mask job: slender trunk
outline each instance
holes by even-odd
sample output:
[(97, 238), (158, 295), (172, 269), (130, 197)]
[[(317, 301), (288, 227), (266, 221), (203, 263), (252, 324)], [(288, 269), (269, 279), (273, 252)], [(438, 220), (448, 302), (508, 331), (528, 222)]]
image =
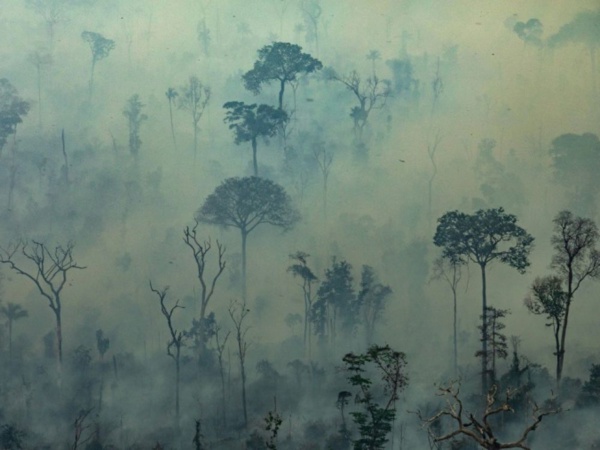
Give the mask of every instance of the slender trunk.
[(65, 136), (64, 127), (61, 132), (62, 150), (65, 167), (65, 171), (64, 174), (67, 185), (69, 184), (68, 160), (66, 151)]
[(197, 143), (198, 127), (196, 122), (194, 120), (194, 159), (194, 163), (196, 162), (197, 154)]
[(9, 344), (9, 365), (12, 369), (12, 326), (13, 320), (9, 318), (8, 323)]
[(172, 102), (170, 98), (169, 99), (169, 103), (170, 121), (172, 136), (172, 138), (175, 150), (177, 150), (176, 138), (174, 130), (173, 116), (172, 111)]
[(284, 80), (280, 80), (280, 89), (278, 98), (279, 104), (279, 110), (281, 110), (283, 109), (282, 105), (283, 103), (283, 99), (285, 86), (285, 82)]
[(246, 253), (247, 231), (244, 229), (241, 230), (242, 246), (242, 299), (245, 304), (247, 297), (247, 268), (246, 263), (247, 251)]
[(452, 287), (453, 295), (453, 353), (454, 373), (456, 377), (458, 374), (458, 361), (457, 338), (457, 300), (456, 287)]
[(244, 421), (244, 428), (247, 428), (248, 420), (247, 415), (247, 411), (246, 390), (246, 377), (244, 365), (242, 362), (242, 398), (243, 407)]
[(219, 364), (221, 384), (221, 394), (222, 422), (222, 426), (225, 430), (227, 425), (226, 416), (226, 398), (225, 377), (225, 373), (223, 365), (222, 352), (219, 355)]
[(38, 101), (38, 123), (40, 130), (42, 127), (42, 121), (41, 100), (41, 66), (39, 62), (38, 61), (37, 68), (37, 79)]
[(53, 308), (54, 314), (55, 312), (56, 324), (57, 345), (58, 353), (58, 358), (59, 366), (62, 366), (63, 357), (62, 346), (62, 332), (61, 313), (60, 306), (55, 307), (57, 308)]
[(180, 427), (180, 349), (181, 348), (177, 347), (175, 361), (176, 370), (175, 391), (175, 410), (176, 430), (179, 435)]
[(251, 141), (252, 145), (253, 159), (253, 163), (254, 177), (258, 177), (257, 153), (257, 140), (255, 136), (253, 136)]
[(596, 99), (597, 87), (597, 70), (596, 53), (596, 49), (594, 45), (590, 45), (589, 51), (590, 53), (591, 70), (592, 82), (592, 94), (594, 99)]
[(482, 280), (482, 370), (481, 377), (482, 391), (483, 395), (486, 395), (488, 390), (488, 378), (487, 369), (488, 365), (487, 344), (488, 336), (486, 314), (487, 316), (486, 272), (484, 264), (480, 264)]
[(560, 367), (560, 357), (559, 359), (561, 346), (560, 343), (560, 323), (558, 323), (554, 326), (556, 327), (554, 331), (555, 343), (556, 366), (556, 376), (557, 388), (558, 390), (558, 386), (560, 377), (559, 365)]
[(17, 130), (16, 127), (13, 136), (13, 140), (11, 164), (10, 170), (9, 187), (7, 206), (7, 210), (10, 211), (12, 210), (12, 206), (14, 189), (16, 182), (16, 175), (17, 171), (16, 158), (17, 143), (16, 140)]
[(91, 102), (93, 90), (94, 77), (94, 73), (96, 61), (95, 58), (93, 58), (91, 67), (91, 71), (89, 87), (89, 101)]
[(567, 300), (564, 317), (562, 330), (560, 338), (560, 347), (557, 356), (557, 387), (560, 386), (564, 364), (564, 360), (566, 348), (566, 332), (568, 324), (569, 315), (571, 302), (573, 297), (573, 270), (570, 263), (568, 268), (567, 293)]

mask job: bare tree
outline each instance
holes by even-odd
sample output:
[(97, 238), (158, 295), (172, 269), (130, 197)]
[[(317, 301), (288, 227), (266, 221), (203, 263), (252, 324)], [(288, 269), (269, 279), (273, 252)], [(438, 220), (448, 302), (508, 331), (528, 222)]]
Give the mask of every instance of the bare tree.
[(206, 310), (209, 302), (214, 293), (215, 287), (218, 280), (225, 268), (227, 262), (223, 259), (225, 252), (225, 248), (217, 239), (216, 244), (218, 255), (217, 270), (211, 280), (206, 277), (207, 256), (213, 247), (210, 239), (200, 242), (197, 236), (197, 230), (199, 222), (196, 218), (194, 228), (185, 227), (183, 240), (191, 250), (196, 264), (197, 276), (201, 286), (200, 301), (200, 321), (203, 322), (206, 315)]
[(0, 313), (6, 318), (6, 322), (8, 330), (9, 344), (9, 364), (12, 363), (13, 355), (12, 335), (13, 327), (13, 323), (18, 320), (23, 318), (28, 317), (28, 311), (21, 306), (21, 305), (10, 302), (5, 306), (0, 307)]
[(323, 204), (324, 218), (327, 214), (327, 201), (328, 181), (331, 170), (333, 159), (333, 155), (326, 144), (322, 142), (316, 142), (313, 149), (313, 154), (321, 172), (323, 184)]
[[(20, 242), (5, 249), (0, 249), (0, 263), (6, 264), (18, 274), (24, 276), (32, 282), (43, 297), (47, 299), (50, 309), (54, 312), (56, 323), (56, 333), (59, 365), (62, 365), (63, 354), (62, 349), (62, 292), (67, 282), (68, 273), (73, 269), (85, 269), (85, 266), (79, 266), (75, 261), (73, 255), (74, 243), (70, 242), (65, 246), (59, 245), (52, 250), (47, 247), (44, 243), (33, 241), (31, 245), (26, 242)], [(23, 264), (15, 262), (20, 254), (24, 257)], [(31, 266), (26, 268), (25, 264)]]
[(243, 323), (250, 311), (247, 307), (245, 300), (241, 303), (232, 300), (228, 309), (229, 315), (234, 324), (235, 334), (238, 350), (238, 355), (240, 366), (240, 370), (242, 385), (242, 403), (244, 419), (244, 427), (246, 428), (248, 424), (246, 390), (246, 376), (245, 365), (246, 355), (249, 344), (245, 336), (250, 328)]
[(46, 50), (42, 49), (38, 49), (31, 53), (28, 58), (28, 61), (35, 67), (37, 76), (38, 110), (38, 124), (41, 129), (42, 126), (42, 112), (41, 85), (42, 73), (45, 67), (52, 63), (52, 57), (50, 53)]
[[(532, 422), (523, 429), (518, 438), (510, 442), (500, 442), (497, 431), (491, 421), (493, 417), (505, 413), (516, 413), (510, 403), (515, 391), (507, 391), (504, 399), (497, 403), (497, 389), (495, 385), (490, 389), (486, 397), (486, 405), (482, 415), (478, 417), (473, 413), (465, 411), (460, 395), (460, 384), (452, 383), (448, 386), (439, 388), (439, 395), (446, 400), (446, 407), (433, 416), (425, 419), (419, 411), (417, 414), (427, 428), (434, 442), (440, 442), (447, 441), (462, 435), (486, 450), (495, 450), (517, 448), (531, 450), (527, 442), (530, 433), (536, 430), (544, 417), (559, 413), (560, 409), (541, 410), (535, 403), (532, 407)], [(444, 419), (449, 419), (454, 425), (449, 432), (438, 434), (433, 431), (433, 425)]]
[(185, 336), (184, 332), (177, 330), (173, 323), (173, 315), (176, 309), (185, 308), (179, 305), (178, 299), (173, 306), (169, 308), (165, 305), (165, 301), (168, 289), (168, 286), (160, 290), (154, 288), (151, 282), (149, 282), (151, 291), (158, 296), (162, 313), (166, 320), (169, 331), (170, 339), (167, 345), (167, 353), (174, 361), (176, 370), (175, 377), (175, 411), (176, 431), (179, 432), (180, 412), (180, 364), (181, 348), (185, 345), (184, 340)]
[(169, 104), (170, 122), (173, 144), (176, 151), (177, 149), (176, 139), (175, 135), (173, 119), (173, 105), (177, 96), (178, 96), (178, 92), (173, 88), (169, 87), (165, 94), (168, 100)]
[(198, 143), (199, 122), (207, 106), (211, 96), (211, 91), (209, 87), (204, 85), (196, 76), (190, 76), (188, 83), (181, 88), (179, 96), (179, 108), (187, 111), (191, 114), (194, 137), (194, 162), (196, 158)]
[(86, 421), (89, 415), (93, 409), (89, 408), (90, 409), (80, 410), (73, 424), (74, 428), (74, 438), (73, 443), (70, 448), (73, 450), (77, 450), (82, 445), (89, 441), (93, 436), (93, 434), (89, 434), (85, 439), (81, 439), (85, 431), (90, 428), (91, 425), (86, 425)]
[(429, 226), (431, 229), (432, 217), (433, 213), (432, 210), (432, 197), (433, 183), (435, 178), (437, 174), (437, 166), (435, 160), (435, 154), (441, 141), (441, 137), (438, 129), (432, 141), (427, 143), (427, 153), (432, 165), (432, 172), (430, 177), (428, 181), (428, 220)]
[(217, 356), (219, 367), (219, 372), (221, 384), (221, 397), (222, 419), (222, 426), (226, 427), (227, 423), (226, 404), (225, 374), (224, 361), (223, 362), (224, 351), (230, 334), (229, 330), (221, 339), (220, 334), (221, 329), (218, 325), (215, 329), (215, 340)]

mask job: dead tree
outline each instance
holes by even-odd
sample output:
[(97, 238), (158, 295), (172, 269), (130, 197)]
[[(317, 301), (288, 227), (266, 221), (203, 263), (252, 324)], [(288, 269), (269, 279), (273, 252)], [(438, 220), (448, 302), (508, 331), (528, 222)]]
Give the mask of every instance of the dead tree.
[(70, 450), (77, 450), (82, 445), (83, 445), (91, 439), (93, 435), (91, 434), (84, 439), (82, 439), (83, 433), (92, 425), (85, 425), (86, 420), (90, 413), (91, 413), (92, 409), (81, 410), (78, 415), (74, 422), (74, 440)]
[(435, 135), (433, 141), (427, 144), (427, 153), (432, 165), (432, 172), (430, 177), (428, 181), (428, 220), (429, 226), (431, 229), (432, 217), (432, 204), (433, 186), (434, 180), (438, 172), (437, 167), (435, 160), (435, 154), (441, 141), (439, 130)]
[(234, 324), (236, 338), (238, 349), (238, 355), (240, 366), (240, 372), (242, 384), (242, 403), (244, 418), (244, 428), (247, 428), (248, 421), (247, 414), (246, 387), (246, 380), (245, 363), (246, 355), (249, 344), (246, 337), (249, 327), (244, 325), (244, 321), (250, 311), (244, 300), (241, 304), (236, 301), (232, 301), (228, 309), (229, 314)]
[(229, 330), (222, 339), (219, 334), (221, 330), (218, 325), (215, 329), (215, 340), (217, 356), (218, 360), (219, 367), (219, 371), (221, 383), (222, 421), (222, 425), (225, 429), (227, 424), (226, 403), (225, 373), (223, 357), (227, 342), (230, 335)]
[[(17, 273), (26, 277), (35, 285), (41, 295), (48, 300), (49, 307), (54, 312), (56, 323), (56, 333), (59, 365), (62, 365), (62, 291), (67, 282), (67, 274), (72, 269), (85, 269), (85, 266), (80, 266), (74, 261), (73, 254), (74, 243), (70, 242), (65, 246), (59, 245), (51, 251), (44, 243), (33, 241), (31, 245), (26, 242), (20, 242), (5, 249), (0, 249), (0, 263), (6, 264)], [(19, 253), (23, 255), (25, 262), (29, 267), (16, 262)]]
[[(430, 434), (431, 438), (435, 442), (447, 441), (462, 435), (487, 450), (494, 450), (520, 448), (526, 450), (531, 450), (526, 441), (530, 433), (536, 430), (544, 417), (559, 413), (560, 409), (541, 410), (534, 402), (531, 411), (532, 421), (523, 430), (515, 440), (508, 442), (500, 442), (498, 435), (498, 430), (494, 428), (492, 421), (494, 417), (505, 413), (516, 413), (510, 404), (515, 391), (507, 390), (504, 399), (497, 401), (497, 389), (495, 385), (487, 392), (485, 409), (480, 417), (476, 417), (474, 413), (465, 411), (460, 395), (460, 383), (452, 383), (446, 387), (440, 387), (438, 395), (446, 400), (446, 407), (433, 416), (425, 419), (419, 411), (417, 414)], [(434, 425), (438, 425), (444, 418), (448, 418), (455, 425), (447, 432), (439, 435), (434, 432)]]
[(200, 242), (197, 236), (197, 229), (200, 221), (196, 220), (193, 228), (187, 227), (184, 230), (184, 235), (183, 239), (186, 244), (191, 250), (196, 264), (197, 272), (197, 277), (201, 285), (200, 302), (200, 320), (202, 324), (205, 318), (207, 306), (214, 292), (217, 281), (225, 269), (226, 263), (223, 257), (225, 253), (225, 248), (217, 239), (216, 243), (218, 254), (218, 265), (216, 274), (209, 280), (206, 276), (207, 256), (212, 248), (212, 244), (210, 239)]
[(164, 304), (169, 287), (167, 286), (160, 290), (154, 288), (151, 281), (149, 283), (151, 291), (157, 295), (160, 301), (161, 311), (166, 320), (169, 329), (170, 339), (167, 344), (167, 354), (174, 360), (176, 372), (175, 375), (175, 408), (176, 430), (179, 434), (180, 402), (180, 364), (181, 348), (185, 345), (184, 342), (185, 335), (183, 331), (178, 331), (173, 324), (173, 315), (176, 309), (185, 307), (179, 305), (178, 299), (173, 306), (169, 308)]

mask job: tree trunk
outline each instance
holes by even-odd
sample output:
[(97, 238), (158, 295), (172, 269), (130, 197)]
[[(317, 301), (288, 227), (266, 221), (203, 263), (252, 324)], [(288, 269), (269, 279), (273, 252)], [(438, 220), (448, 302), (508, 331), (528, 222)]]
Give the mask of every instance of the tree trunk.
[(457, 338), (457, 300), (456, 287), (452, 287), (453, 297), (453, 353), (454, 373), (456, 377), (458, 374), (458, 361)]
[(57, 345), (59, 365), (62, 366), (63, 357), (62, 346), (62, 331), (61, 314), (60, 307), (56, 307), (58, 308), (53, 308), (54, 314), (55, 312), (56, 323)]
[(10, 317), (8, 320), (8, 324), (9, 344), (9, 365), (12, 369), (12, 327), (13, 321)]
[(38, 61), (37, 68), (37, 79), (38, 101), (38, 123), (40, 130), (42, 127), (42, 121), (41, 100), (41, 65)]
[(280, 80), (280, 89), (278, 98), (279, 102), (279, 110), (281, 110), (284, 108), (282, 107), (284, 92), (285, 86), (285, 82), (284, 80)]
[(245, 365), (243, 359), (240, 359), (241, 368), (242, 388), (242, 399), (244, 419), (244, 428), (247, 428), (248, 420), (247, 415), (247, 411), (246, 388), (246, 382)]
[(180, 349), (178, 346), (176, 353), (175, 364), (176, 362), (176, 369), (175, 392), (175, 412), (176, 428), (178, 435), (180, 428), (180, 371)]
[(96, 60), (93, 57), (91, 68), (91, 73), (89, 87), (89, 101), (91, 102), (93, 92), (94, 74)]
[(242, 299), (245, 304), (247, 297), (247, 279), (246, 252), (247, 232), (245, 229), (241, 229), (242, 247)]
[(253, 163), (254, 177), (258, 177), (257, 153), (257, 141), (256, 137), (252, 137), (251, 143), (252, 143), (253, 159)]
[(482, 280), (482, 372), (481, 377), (482, 391), (483, 395), (486, 395), (488, 390), (488, 378), (487, 369), (488, 365), (487, 342), (488, 337), (487, 322), (486, 318), (487, 314), (487, 304), (486, 281), (486, 277), (485, 264), (480, 264)]
[(170, 121), (172, 136), (172, 138), (175, 150), (177, 150), (176, 138), (175, 136), (173, 119), (172, 108), (172, 102), (170, 98), (169, 99), (169, 103)]

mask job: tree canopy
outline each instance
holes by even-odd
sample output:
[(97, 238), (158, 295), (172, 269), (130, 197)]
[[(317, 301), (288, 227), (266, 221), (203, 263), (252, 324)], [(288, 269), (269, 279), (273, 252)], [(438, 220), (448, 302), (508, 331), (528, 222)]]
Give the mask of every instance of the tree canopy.
[(246, 88), (255, 94), (259, 94), (263, 84), (268, 84), (276, 80), (280, 82), (279, 103), (279, 109), (283, 109), (283, 99), (285, 84), (296, 80), (299, 75), (304, 74), (309, 74), (321, 69), (323, 67), (321, 62), (307, 53), (303, 53), (301, 47), (294, 44), (282, 42), (275, 42), (258, 50), (258, 60), (254, 63), (254, 67), (242, 76), (243, 81)]
[(12, 85), (8, 79), (2, 78), (0, 81), (0, 151), (4, 146), (9, 135), (15, 133), (17, 125), (22, 122), (22, 117), (26, 116), (30, 108), (30, 104), (22, 99), (18, 94), (17, 89)]

